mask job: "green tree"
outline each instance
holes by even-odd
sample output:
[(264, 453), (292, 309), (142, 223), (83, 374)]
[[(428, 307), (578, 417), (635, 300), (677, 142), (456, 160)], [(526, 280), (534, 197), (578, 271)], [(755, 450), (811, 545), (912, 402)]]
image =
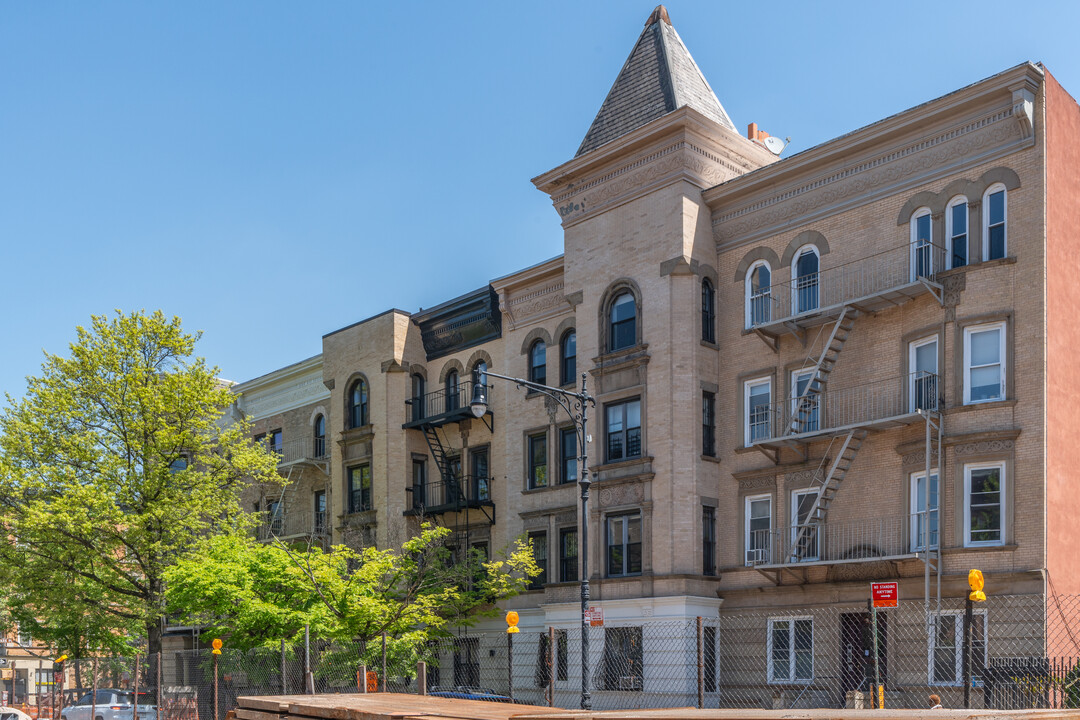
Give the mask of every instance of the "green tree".
[(164, 569), (208, 535), (242, 533), (252, 520), (240, 511), (239, 494), (247, 481), (280, 482), (273, 455), (251, 442), (243, 419), (225, 417), (235, 398), (204, 360), (193, 355), (199, 335), (184, 333), (180, 320), (157, 312), (93, 316), (89, 328), (79, 327), (68, 357), (46, 354), (40, 377), (29, 377), (26, 395), (17, 401), (8, 395), (8, 407), (0, 416), (0, 517), (9, 541), (0, 543), (0, 574), (14, 617), (32, 628), (38, 638), (77, 656), (88, 649), (119, 649), (145, 634), (151, 652), (159, 652), (164, 604)]
[(261, 544), (244, 537), (213, 537), (166, 571), (168, 608), (189, 622), (204, 625), (208, 631), (228, 636), (231, 648), (276, 647), (280, 640), (297, 640), (308, 625), (313, 638), (365, 643), (380, 637), (384, 630), (392, 640), (391, 654), (414, 653), (428, 639), (496, 612), (494, 603), (525, 590), (529, 577), (539, 573), (530, 545), (521, 539), (491, 562), (478, 551), (466, 562), (455, 563), (445, 544), (449, 529), (424, 525), (419, 534), (405, 542), (400, 550), (380, 550), (370, 547), (358, 552), (339, 544), (327, 550), (304, 545)]

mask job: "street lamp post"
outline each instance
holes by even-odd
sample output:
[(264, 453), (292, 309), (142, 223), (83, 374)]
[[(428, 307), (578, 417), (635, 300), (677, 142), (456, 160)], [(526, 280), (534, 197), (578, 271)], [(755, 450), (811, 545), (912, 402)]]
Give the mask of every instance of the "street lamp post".
[(474, 377), (473, 394), (470, 409), (473, 417), (480, 418), (488, 411), (486, 377), (493, 377), (513, 382), (519, 387), (538, 392), (556, 401), (568, 414), (574, 423), (580, 452), (578, 472), (578, 482), (581, 492), (581, 517), (579, 524), (581, 567), (580, 589), (581, 601), (581, 710), (591, 710), (591, 697), (589, 685), (589, 603), (590, 597), (588, 559), (588, 504), (591, 481), (588, 473), (587, 456), (587, 445), (590, 438), (587, 432), (587, 413), (590, 406), (595, 408), (595, 398), (586, 391), (587, 374), (583, 372), (581, 376), (581, 391), (576, 392), (503, 375), (486, 370)]

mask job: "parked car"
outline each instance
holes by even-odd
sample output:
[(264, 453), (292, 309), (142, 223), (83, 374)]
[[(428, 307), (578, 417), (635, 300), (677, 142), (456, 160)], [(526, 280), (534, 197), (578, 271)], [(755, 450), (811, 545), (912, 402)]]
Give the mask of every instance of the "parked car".
[(31, 720), (30, 716), (26, 713), (16, 708), (12, 707), (0, 706), (0, 720)]
[[(98, 689), (95, 703), (93, 693), (88, 692), (79, 697), (72, 705), (65, 706), (61, 712), (61, 720), (137, 720), (133, 718), (134, 704), (134, 693), (126, 689)], [(157, 720), (157, 708), (152, 694), (139, 691), (138, 720)], [(90, 717), (93, 709), (94, 715)]]

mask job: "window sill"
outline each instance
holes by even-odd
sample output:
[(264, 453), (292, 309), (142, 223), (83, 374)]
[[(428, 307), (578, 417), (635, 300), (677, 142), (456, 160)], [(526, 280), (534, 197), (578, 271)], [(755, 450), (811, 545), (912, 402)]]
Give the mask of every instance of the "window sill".
[(702, 454), (700, 457), (701, 460), (706, 462), (717, 463), (717, 464), (721, 463), (720, 457), (715, 455), (708, 455)]
[(648, 343), (641, 343), (630, 347), (612, 352), (600, 354), (592, 359), (595, 368), (603, 370), (616, 369), (625, 364), (636, 364), (647, 363), (649, 358), (647, 351)]
[(542, 487), (528, 488), (522, 490), (522, 495), (534, 494), (548, 492), (565, 488), (572, 488), (577, 486), (577, 481), (562, 483)]
[(375, 425), (369, 424), (349, 429), (343, 430), (341, 436), (344, 441), (349, 442), (360, 440), (368, 439), (374, 436), (375, 432)]
[(361, 524), (375, 524), (377, 521), (376, 511), (373, 509), (354, 512), (347, 512), (340, 516), (342, 523), (346, 524), (352, 521), (358, 522)]
[(699, 341), (701, 346), (715, 350), (719, 351), (719, 346), (717, 342), (713, 341), (708, 341), (703, 339)]
[(946, 278), (954, 275), (958, 275), (970, 271), (1007, 265), (1015, 264), (1017, 260), (1015, 256), (1006, 256), (1006, 257), (982, 262), (974, 263), (942, 271), (936, 274), (938, 278)]
[(1009, 407), (1014, 407), (1018, 404), (1016, 399), (1008, 399), (1004, 400), (984, 402), (954, 406), (945, 410), (944, 414), (949, 415), (983, 409), (991, 409)]
[(1014, 544), (1004, 544), (1000, 545), (961, 546), (943, 548), (942, 554), (979, 553), (991, 552), (1014, 551), (1018, 550), (1018, 545)]

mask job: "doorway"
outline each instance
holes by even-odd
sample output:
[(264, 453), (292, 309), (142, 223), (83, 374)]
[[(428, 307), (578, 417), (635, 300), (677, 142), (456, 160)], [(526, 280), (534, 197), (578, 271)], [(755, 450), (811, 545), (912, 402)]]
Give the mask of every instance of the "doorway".
[[(871, 614), (866, 612), (840, 614), (841, 687), (842, 701), (849, 690), (858, 690), (871, 691), (874, 681), (873, 650), (873, 635), (871, 631)], [(887, 614), (879, 611), (877, 617), (879, 676), (882, 684), (888, 686)]]

